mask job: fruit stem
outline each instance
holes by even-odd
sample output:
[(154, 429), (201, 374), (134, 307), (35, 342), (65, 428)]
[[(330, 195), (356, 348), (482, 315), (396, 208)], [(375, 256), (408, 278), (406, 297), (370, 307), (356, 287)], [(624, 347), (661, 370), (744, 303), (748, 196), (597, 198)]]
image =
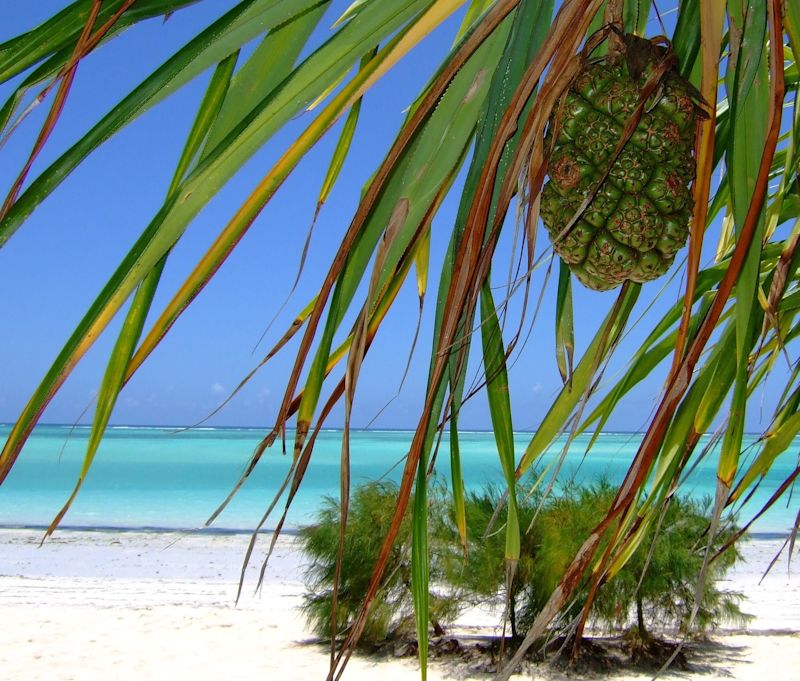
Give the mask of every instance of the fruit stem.
[(621, 35), (624, 31), (623, 14), (623, 4), (624, 0), (608, 0), (605, 10), (604, 17), (604, 24), (608, 26), (613, 26), (617, 28), (619, 32), (613, 30), (609, 32), (608, 43), (608, 47), (609, 53), (621, 54), (624, 50), (624, 46), (622, 40)]

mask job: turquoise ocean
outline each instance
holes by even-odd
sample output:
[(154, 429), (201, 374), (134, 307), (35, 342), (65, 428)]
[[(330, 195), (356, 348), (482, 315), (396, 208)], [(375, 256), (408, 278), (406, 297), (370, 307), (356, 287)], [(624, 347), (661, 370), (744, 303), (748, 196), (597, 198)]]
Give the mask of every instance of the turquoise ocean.
[[(62, 527), (146, 529), (159, 530), (200, 528), (232, 488), (265, 430), (249, 428), (201, 428), (180, 432), (165, 427), (110, 426), (76, 502), (62, 523)], [(79, 472), (89, 433), (87, 426), (41, 425), (34, 430), (13, 471), (0, 489), (0, 527), (46, 527), (68, 497)], [(266, 452), (255, 472), (213, 526), (221, 531), (243, 531), (253, 529), (277, 491), (290, 465), (292, 443), (289, 439), (285, 456), (279, 444)], [(605, 476), (614, 483), (622, 479), (641, 439), (641, 434), (603, 433), (587, 455), (588, 436), (579, 436), (571, 445), (558, 480), (589, 483)], [(410, 431), (370, 431), (351, 432), (352, 481), (354, 485), (382, 477), (398, 481), (412, 435)], [(307, 474), (287, 520), (288, 528), (310, 522), (325, 495), (338, 497), (341, 431), (321, 431)], [(502, 481), (493, 435), (485, 432), (464, 432), (461, 437), (462, 464), (466, 486), (471, 490)], [(796, 442), (778, 461), (743, 510), (742, 519), (755, 513), (797, 464), (799, 446)], [(779, 502), (753, 526), (756, 533), (785, 533), (792, 527), (798, 507), (797, 496)], [(685, 493), (700, 497), (715, 493), (716, 453), (712, 451), (694, 470), (684, 486)], [(437, 457), (437, 472), (449, 480), (449, 454), (445, 437)], [(543, 466), (559, 457), (564, 441), (557, 441), (543, 458)], [(519, 432), (515, 439), (520, 457), (532, 434)], [(754, 436), (746, 439), (744, 456), (755, 455)], [(264, 527), (273, 528), (283, 507), (282, 502)], [(0, 441), (7, 437), (10, 426), (0, 426)]]

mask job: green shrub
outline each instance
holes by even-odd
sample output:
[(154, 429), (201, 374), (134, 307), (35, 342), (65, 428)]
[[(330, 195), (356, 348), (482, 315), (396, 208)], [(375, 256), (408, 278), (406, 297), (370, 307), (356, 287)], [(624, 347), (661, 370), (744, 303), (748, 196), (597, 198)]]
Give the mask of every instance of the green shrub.
[[(452, 513), (452, 505), (439, 516), (446, 520), (437, 526), (436, 541), (441, 544), (443, 578), (454, 590), (454, 595), (460, 603), (471, 606), (485, 604), (488, 599), (506, 598), (505, 587), (506, 576), (504, 511), (499, 514), (494, 524), (490, 527), (495, 511), (504, 501), (503, 489), (489, 484), (483, 491), (467, 493), (465, 500), (465, 509), (467, 525), (467, 552), (463, 551)], [(529, 532), (525, 532), (531, 523), (539, 497), (520, 498), (518, 505), (519, 522), (522, 530), (520, 558), (516, 566), (508, 597), (509, 619), (512, 637), (517, 638), (520, 633), (517, 626), (519, 605), (525, 605), (531, 601), (530, 589), (535, 582), (537, 548), (540, 542), (536, 525)]]
[[(466, 495), (467, 550), (464, 554), (452, 514), (452, 503), (440, 485), (433, 485), (430, 500), (430, 561), (432, 582), (445, 590), (431, 594), (431, 623), (436, 634), (465, 607), (508, 600), (511, 633), (516, 639), (527, 631), (582, 543), (612, 503), (616, 490), (607, 481), (588, 486), (570, 485), (541, 502), (541, 495), (519, 493), (518, 508), (521, 529), (521, 556), (516, 567), (510, 593), (506, 595), (505, 531), (502, 489), (492, 486)], [(639, 639), (649, 638), (650, 628), (686, 630), (703, 561), (710, 504), (675, 496), (668, 507), (659, 529), (652, 525), (624, 567), (598, 590), (591, 613), (593, 621), (610, 629), (623, 629), (634, 623)], [(373, 568), (392, 517), (398, 489), (393, 483), (371, 483), (358, 487), (352, 496), (345, 542), (338, 611), (339, 633), (344, 633), (356, 617), (372, 575)], [(414, 635), (413, 601), (411, 589), (411, 524), (405, 518), (388, 561), (381, 586), (369, 614), (361, 642), (373, 646), (387, 639)], [(310, 560), (304, 606), (310, 624), (320, 636), (329, 636), (333, 585), (339, 538), (339, 501), (328, 497), (319, 512), (316, 523), (301, 530), (300, 537), (304, 553)], [(702, 633), (724, 621), (743, 623), (747, 618), (739, 608), (740, 594), (719, 590), (716, 583), (739, 557), (731, 548), (710, 566), (692, 633)], [(588, 584), (585, 580), (566, 616), (577, 616), (585, 602)], [(719, 550), (734, 530), (726, 527), (714, 539), (713, 551)], [(498, 506), (502, 510), (489, 528)]]
[[(640, 638), (647, 638), (647, 630), (656, 622), (660, 628), (674, 628), (686, 633), (702, 634), (724, 622), (741, 625), (751, 618), (740, 610), (739, 604), (744, 597), (741, 593), (719, 590), (717, 583), (740, 557), (736, 549), (728, 549), (709, 565), (698, 610), (690, 632), (687, 628), (695, 598), (697, 580), (702, 568), (708, 539), (707, 532), (711, 510), (710, 500), (700, 501), (686, 497), (676, 497), (671, 500), (659, 527), (655, 524), (648, 529), (641, 544), (618, 574), (601, 590), (593, 613), (599, 620), (611, 626), (621, 627), (629, 623), (632, 610), (636, 612), (636, 624)], [(712, 544), (712, 554), (718, 552), (735, 530), (727, 525), (717, 533)], [(606, 488), (601, 495), (610, 501), (613, 492)]]
[[(337, 610), (338, 633), (343, 635), (354, 621), (363, 602), (381, 546), (390, 526), (398, 492), (397, 484), (385, 482), (372, 482), (356, 488), (352, 496), (348, 516)], [(324, 501), (314, 524), (301, 529), (299, 534), (303, 552), (310, 561), (306, 574), (307, 593), (304, 598), (304, 610), (312, 629), (322, 637), (330, 635), (333, 586), (340, 534), (340, 509), (338, 500), (328, 497)], [(360, 643), (370, 647), (391, 638), (413, 636), (415, 631), (411, 585), (411, 527), (409, 519), (405, 518), (389, 558), (380, 587), (369, 613)], [(442, 633), (442, 625), (454, 618), (456, 609), (454, 599), (431, 593), (430, 616), (435, 633)], [(431, 550), (433, 579), (437, 578), (435, 552)], [(441, 503), (435, 490), (431, 495), (433, 505)]]
[[(655, 523), (649, 527), (639, 545), (619, 572), (599, 589), (590, 613), (596, 623), (612, 629), (625, 628), (635, 619), (639, 637), (646, 638), (650, 628), (685, 630), (689, 622), (698, 578), (703, 564), (710, 513), (709, 503), (676, 496), (671, 502), (659, 527)], [(539, 539), (533, 587), (528, 590), (531, 599), (523, 610), (522, 623), (525, 628), (530, 625), (586, 537), (604, 515), (614, 499), (616, 489), (605, 480), (589, 486), (568, 486), (562, 493), (547, 500), (535, 524)], [(703, 633), (725, 621), (741, 623), (747, 619), (738, 606), (742, 594), (719, 590), (716, 582), (735, 562), (739, 555), (731, 548), (709, 566), (697, 615), (693, 623), (691, 634)], [(568, 614), (575, 615), (583, 607), (587, 594), (586, 579)], [(719, 550), (734, 530), (724, 528), (715, 536), (712, 551)], [(607, 537), (602, 540), (601, 551), (607, 544)]]
[[(651, 526), (639, 546), (622, 569), (598, 591), (591, 614), (595, 622), (610, 629), (623, 629), (635, 620), (639, 636), (645, 638), (652, 627), (685, 629), (690, 616), (698, 576), (702, 567), (709, 513), (708, 503), (677, 497), (671, 501), (658, 532)], [(584, 540), (610, 506), (616, 489), (605, 480), (589, 486), (570, 485), (547, 499), (536, 516), (541, 500), (539, 495), (527, 495), (520, 489), (518, 504), (521, 529), (531, 529), (521, 537), (521, 554), (509, 596), (509, 618), (513, 636), (524, 634), (542, 608)], [(439, 535), (440, 541), (449, 542), (444, 568), (445, 579), (454, 586), (459, 601), (471, 604), (485, 603), (487, 598), (505, 596), (504, 526), (502, 512), (489, 533), (485, 532), (497, 508), (503, 501), (502, 490), (491, 486), (483, 492), (467, 494), (466, 509), (468, 528), (466, 557), (461, 552), (452, 520)], [(702, 633), (722, 622), (743, 623), (747, 618), (738, 607), (742, 594), (719, 590), (716, 583), (739, 557), (734, 549), (730, 549), (710, 566), (698, 612), (692, 628), (692, 633)], [(577, 616), (587, 597), (588, 584), (585, 580), (566, 616)], [(734, 530), (728, 527), (719, 532), (714, 542), (714, 552), (721, 547)]]

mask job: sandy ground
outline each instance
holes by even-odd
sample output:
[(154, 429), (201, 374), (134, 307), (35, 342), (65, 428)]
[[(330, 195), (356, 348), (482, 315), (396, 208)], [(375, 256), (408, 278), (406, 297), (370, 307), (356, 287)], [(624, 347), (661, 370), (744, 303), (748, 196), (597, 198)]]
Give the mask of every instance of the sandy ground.
[[(328, 659), (326, 650), (307, 633), (298, 607), (303, 592), (301, 559), (291, 537), (281, 539), (271, 562), (265, 587), (254, 595), (258, 564), (249, 568), (241, 600), (234, 605), (241, 563), (248, 538), (242, 535), (162, 534), (61, 531), (39, 549), (40, 532), (0, 529), (0, 619), (4, 635), (0, 651), (0, 680), (130, 680), (298, 680), (326, 678)], [(719, 632), (713, 641), (693, 651), (694, 672), (662, 676), (673, 679), (800, 680), (800, 577), (789, 574), (784, 559), (759, 586), (760, 576), (781, 542), (773, 540), (758, 540), (744, 546), (746, 561), (722, 585), (745, 592), (749, 598), (742, 608), (757, 616), (746, 632)], [(343, 678), (388, 681), (420, 678), (414, 659), (355, 657)], [(467, 663), (435, 663), (431, 664), (428, 679), (489, 679), (487, 675), (472, 671)], [(492, 632), (486, 612), (470, 612), (458, 623), (462, 631)], [(619, 681), (651, 678), (646, 675), (615, 675)], [(543, 668), (544, 678), (559, 678), (559, 674)]]

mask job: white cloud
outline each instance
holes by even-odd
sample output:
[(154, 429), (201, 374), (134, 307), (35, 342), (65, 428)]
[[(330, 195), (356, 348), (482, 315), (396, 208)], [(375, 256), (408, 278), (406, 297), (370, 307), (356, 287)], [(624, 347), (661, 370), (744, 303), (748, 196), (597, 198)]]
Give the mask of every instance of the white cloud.
[(532, 386), (532, 392), (537, 393), (541, 392), (543, 388), (542, 384), (538, 382)]
[(211, 385), (211, 391), (218, 394), (224, 392), (225, 390), (224, 386), (217, 382)]

